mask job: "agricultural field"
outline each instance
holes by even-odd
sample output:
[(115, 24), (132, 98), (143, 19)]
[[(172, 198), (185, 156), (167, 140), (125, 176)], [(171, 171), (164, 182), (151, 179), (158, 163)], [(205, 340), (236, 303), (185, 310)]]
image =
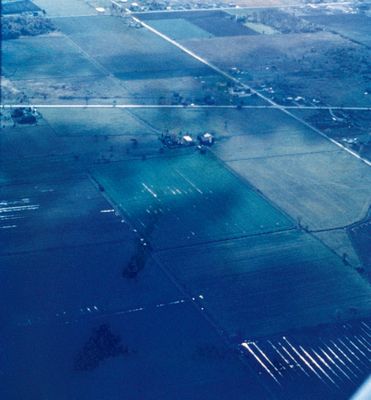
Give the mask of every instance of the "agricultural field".
[(323, 132), (329, 137), (334, 139), (351, 150), (356, 152), (366, 159), (371, 160), (371, 111), (363, 110), (305, 110), (297, 109), (292, 112), (297, 116)]
[[(53, 109), (43, 109), (47, 117), (39, 119), (36, 125), (14, 126), (10, 123), (2, 129), (1, 148), (2, 163), (0, 173), (0, 181), (7, 183), (21, 183), (28, 182), (35, 175), (47, 181), (52, 180), (57, 176), (75, 176), (76, 174), (87, 173), (92, 163), (103, 163), (125, 159), (136, 159), (151, 155), (158, 155), (161, 147), (157, 132), (148, 125), (126, 111), (118, 109), (73, 109), (67, 108), (63, 114), (65, 119), (60, 119), (61, 113)], [(86, 125), (81, 125), (83, 120)]]
[(195, 76), (173, 77), (150, 79), (152, 78), (143, 79), (120, 80), (121, 83), (130, 94), (132, 103), (141, 104), (174, 105), (207, 104), (211, 105), (216, 104), (222, 105), (227, 104), (237, 104), (238, 98), (233, 98), (229, 95), (226, 80), (218, 75), (210, 75), (204, 76)]
[(95, 9), (89, 5), (88, 1), (82, 0), (65, 0), (61, 1), (47, 0), (33, 0), (33, 2), (41, 8), (47, 11), (48, 16), (53, 17), (60, 17), (82, 15), (96, 15), (97, 13)]
[(124, 136), (139, 137), (145, 134), (157, 133), (154, 129), (150, 127), (124, 109), (105, 108), (67, 108), (65, 113), (62, 114), (59, 109), (48, 108), (43, 110), (43, 116), (55, 132), (57, 136), (68, 137), (85, 136)]
[(371, 46), (371, 38), (370, 17), (363, 14), (351, 14), (346, 13), (342, 14), (322, 14), (305, 16), (304, 18), (310, 21), (323, 26), (330, 30), (334, 31), (355, 41), (363, 44), (369, 47)]
[(64, 154), (69, 152), (68, 146), (60, 139), (55, 136), (55, 135), (46, 124), (39, 123), (38, 125), (29, 126), (3, 127), (1, 135), (1, 157), (3, 162), (19, 160), (26, 160), (32, 158), (39, 158)]
[[(5, 351), (1, 353), (1, 363), (4, 371), (0, 386), (1, 397), (14, 400), (24, 397), (36, 399), (42, 395), (58, 400), (77, 397), (82, 400), (96, 398), (121, 399), (123, 394), (136, 398), (155, 400), (159, 399), (170, 400), (174, 399), (187, 400), (191, 397), (198, 400), (210, 397), (226, 400), (231, 398), (241, 400), (247, 397), (266, 399), (267, 395), (259, 385), (255, 376), (249, 375), (248, 370), (238, 360), (234, 352), (230, 350), (191, 304), (180, 303), (161, 307), (155, 306), (127, 313), (120, 313), (93, 318), (83, 319), (66, 324), (36, 325), (16, 330), (4, 329), (0, 341), (2, 347), (6, 343)], [(102, 324), (106, 324), (114, 335), (118, 335), (124, 354), (103, 359), (95, 369), (86, 371), (76, 370), (74, 361), (92, 335)], [(93, 348), (93, 357), (102, 357), (98, 351)], [(89, 362), (89, 353), (85, 356)], [(5, 382), (11, 383), (4, 387)], [(39, 368), (34, 368), (36, 362)], [(18, 379), (23, 382), (20, 386)]]
[[(126, 235), (120, 236), (120, 231), (116, 232), (121, 223), (120, 219), (116, 218), (113, 212), (107, 213), (101, 212), (101, 210), (113, 208), (108, 206), (95, 186), (86, 178), (81, 180), (77, 179), (58, 182), (54, 184), (43, 182), (39, 184), (11, 185), (2, 187), (2, 226), (9, 227), (0, 231), (2, 245), (1, 254), (32, 251), (83, 245), (91, 243), (108, 242), (112, 240), (125, 240)], [(83, 236), (82, 233), (85, 227), (86, 231)], [(11, 230), (12, 235), (8, 235)]]
[(367, 278), (371, 283), (371, 255), (369, 250), (369, 246), (371, 237), (371, 218), (369, 213), (365, 219), (354, 225), (348, 228), (347, 232), (352, 243), (359, 256), (362, 261), (363, 269)]
[[(369, 50), (334, 33), (327, 32), (293, 33), (282, 35), (263, 35), (251, 36), (219, 37), (208, 39), (197, 39), (182, 41), (183, 45), (225, 71), (235, 67), (244, 73), (241, 78), (244, 82), (264, 92), (264, 88), (272, 88), (265, 95), (279, 103), (287, 103), (288, 99), (303, 98), (307, 105), (314, 100), (326, 104), (344, 106), (369, 106), (370, 102), (366, 94), (369, 84), (368, 80), (370, 68), (369, 61)], [(217, 50), (223, 47), (223, 53)]]
[[(248, 340), (312, 326), (355, 318), (361, 318), (369, 315), (371, 304), (371, 290), (367, 282), (348, 266), (344, 265), (341, 259), (320, 242), (307, 234), (296, 231), (257, 236), (202, 245), (191, 248), (162, 251), (158, 254), (159, 259), (194, 297), (203, 296), (199, 300), (219, 326), (236, 340)], [(228, 292), (228, 298), (223, 294)]]
[(315, 230), (342, 227), (360, 220), (366, 215), (369, 204), (371, 179), (367, 165), (362, 163), (339, 148), (337, 152), (326, 152), (291, 155), (279, 157), (245, 160), (229, 161), (228, 165), (248, 180), (268, 197), (294, 218), (299, 218), (303, 225)]
[(288, 229), (292, 227), (292, 221), (255, 191), (247, 182), (243, 182), (221, 164), (210, 154), (196, 154), (180, 157), (155, 158), (133, 162), (114, 163), (94, 169), (92, 173), (110, 199), (115, 203), (132, 226), (140, 232), (153, 248), (162, 249), (236, 237)]
[(177, 18), (157, 19), (158, 18), (147, 21), (151, 27), (163, 33), (171, 38), (175, 40), (184, 40), (196, 38), (206, 38), (214, 36), (207, 31), (190, 22), (189, 20), (182, 18)]
[[(75, 44), (65, 37), (59, 34), (52, 34), (47, 36), (31, 37), (8, 41), (2, 43), (3, 50), (2, 65), (2, 72), (5, 76), (13, 80), (22, 79), (30, 79), (61, 78), (75, 76), (101, 76), (102, 74), (98, 67), (91, 63)], [(65, 68), (67, 64), (70, 68)]]
[(140, 281), (127, 279), (123, 275), (123, 271), (130, 259), (138, 250), (136, 236), (116, 213), (92, 183), (87, 179), (80, 179), (24, 185), (2, 186), (0, 236), (2, 244), (0, 255), (1, 263), (0, 273), (2, 299), (1, 306), (1, 322), (3, 327), (14, 329), (24, 326), (39, 329), (44, 333), (47, 326), (64, 325), (88, 319), (104, 318), (106, 314), (126, 313), (139, 307), (152, 307), (178, 300), (182, 297), (165, 276), (160, 273), (152, 260), (148, 259), (144, 268), (140, 272)]
[[(223, 0), (215, 7), (228, 6), (228, 10), (186, 10), (181, 0), (169, 0), (172, 10), (134, 13), (144, 24), (112, 8), (110, 0), (36, 0), (32, 1), (57, 28), (52, 33), (3, 41), (1, 54), (0, 229), (0, 398), (6, 400), (76, 399), (87, 400), (212, 400), (345, 400), (351, 396), (370, 370), (371, 300), (370, 273), (370, 223), (371, 177), (368, 166), (370, 117), (368, 17), (354, 14), (344, 15), (322, 6), (302, 7), (292, 0), (240, 0), (236, 4), (259, 8), (240, 9)], [(211, 133), (214, 140), (201, 146), (199, 134)], [(210, 7), (212, 0), (197, 4), (190, 2), (197, 8)], [(352, 110), (334, 109), (325, 105), (350, 106)], [(168, 143), (163, 136), (180, 139)], [(193, 137), (192, 146), (185, 135)]]
[[(184, 24), (188, 26), (189, 23), (192, 27), (190, 31), (195, 33), (189, 37), (187, 32), (177, 34), (177, 40), (185, 40), (193, 38), (199, 39), (216, 36), (234, 36), (253, 35), (257, 33), (246, 26), (238, 22), (230, 15), (222, 11), (200, 12), (194, 11), (196, 12), (189, 12), (161, 13), (147, 14), (143, 13), (138, 15), (142, 20), (146, 21), (149, 25), (170, 36), (172, 32), (167, 29), (168, 25), (166, 21), (170, 21), (176, 18), (184, 22), (178, 25), (180, 27)], [(196, 28), (202, 29), (200, 33)], [(206, 35), (202, 33), (206, 31)], [(161, 30), (162, 27), (164, 31)]]
[(230, 161), (244, 159), (270, 157), (293, 154), (325, 152), (334, 152), (339, 149), (307, 127), (278, 110), (268, 109), (243, 109), (239, 110), (226, 108), (210, 109), (188, 109), (167, 109), (157, 110), (149, 109), (133, 110), (133, 113), (160, 131), (169, 131), (175, 133), (181, 132), (190, 134), (194, 136), (203, 132), (211, 132), (215, 135), (216, 143), (212, 150), (216, 154), (224, 161)]
[[(166, 42), (144, 29), (133, 29), (129, 27), (119, 18), (103, 16), (55, 19), (55, 23), (63, 33), (69, 37), (108, 71), (121, 79), (138, 79), (172, 77), (181, 77), (191, 75), (207, 75), (211, 73), (210, 69), (189, 57)], [(108, 25), (110, 29), (106, 30)]]
[(264, 376), (272, 391), (278, 394), (283, 398), (291, 400), (301, 399), (305, 400), (320, 399), (324, 398), (334, 400), (341, 398), (350, 398), (360, 384), (367, 379), (370, 364), (368, 342), (367, 338), (371, 332), (370, 319), (345, 323), (330, 324), (298, 331), (284, 336), (278, 335), (262, 340), (245, 341), (242, 343), (248, 363), (257, 374)]
[(217, 142), (223, 142), (227, 137), (248, 134), (254, 134), (263, 136), (275, 129), (274, 125), (277, 120), (281, 124), (290, 124), (291, 122), (287, 117), (280, 112), (275, 110), (257, 109), (250, 110), (246, 109), (237, 110), (236, 108), (219, 108), (199, 109), (188, 107), (189, 108), (163, 109), (148, 109), (132, 110), (132, 112), (143, 120), (151, 124), (157, 129), (162, 132), (168, 130), (175, 133), (182, 132), (191, 134), (195, 137), (197, 134), (209, 131), (215, 134)]

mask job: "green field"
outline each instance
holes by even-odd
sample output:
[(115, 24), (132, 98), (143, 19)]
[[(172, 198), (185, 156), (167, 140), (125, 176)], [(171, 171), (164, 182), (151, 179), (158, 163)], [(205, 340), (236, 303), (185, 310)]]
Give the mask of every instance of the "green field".
[(175, 40), (184, 40), (196, 38), (208, 38), (213, 36), (213, 35), (190, 22), (185, 19), (179, 18), (175, 18), (173, 19), (156, 19), (148, 21), (148, 24), (152, 27), (164, 34)]
[(259, 23), (247, 22), (243, 24), (245, 25), (245, 26), (257, 32), (257, 33), (269, 35), (278, 34), (280, 34), (280, 32), (269, 26)]
[(188, 56), (179, 49), (145, 29), (134, 29), (127, 26), (122, 19), (105, 16), (97, 16), (95, 17), (82, 17), (60, 18), (53, 20), (60, 30), (67, 35), (80, 47), (106, 69), (120, 79), (141, 79), (163, 77), (177, 77), (193, 75), (207, 75), (213, 72), (210, 68)]
[(190, 292), (210, 314), (232, 337), (236, 336), (248, 339), (284, 332), (295, 329), (368, 316), (371, 309), (371, 290), (367, 282), (363, 279), (350, 267), (343, 264), (340, 258), (308, 234), (292, 231), (199, 246), (189, 249), (178, 249), (160, 253), (159, 259), (165, 266)]
[(79, 50), (68, 38), (58, 35), (50, 35), (48, 36), (30, 37), (6, 41), (2, 42), (2, 68), (4, 75), (14, 80), (21, 79), (38, 79), (75, 76), (93, 76), (102, 75), (102, 72), (83, 55)]
[(33, 2), (43, 9), (47, 9), (47, 15), (51, 17), (58, 16), (64, 17), (68, 16), (79, 15), (95, 15), (97, 14), (94, 7), (90, 6), (87, 2), (80, 0), (65, 0), (61, 1), (49, 0), (33, 0)]
[(165, 248), (260, 233), (292, 228), (292, 221), (273, 206), (245, 182), (243, 182), (221, 164), (210, 154), (203, 155), (196, 153), (187, 156), (156, 158), (143, 161), (113, 163), (95, 168), (92, 174), (104, 188), (108, 196), (117, 204), (131, 224), (145, 236), (155, 248)]
[(68, 108), (62, 113), (60, 109), (49, 108), (42, 110), (43, 115), (58, 136), (64, 136), (68, 137), (79, 136), (131, 136), (142, 135), (146, 133), (154, 134), (154, 129), (150, 127), (133, 116), (127, 111), (123, 109), (84, 108)]
[(228, 162), (231, 168), (243, 176), (286, 212), (294, 218), (301, 217), (302, 223), (312, 229), (326, 229), (345, 226), (354, 223), (364, 217), (370, 204), (370, 197), (371, 177), (368, 166), (344, 151), (332, 146), (334, 151), (311, 152), (296, 154), (289, 154), (278, 157), (239, 160)]

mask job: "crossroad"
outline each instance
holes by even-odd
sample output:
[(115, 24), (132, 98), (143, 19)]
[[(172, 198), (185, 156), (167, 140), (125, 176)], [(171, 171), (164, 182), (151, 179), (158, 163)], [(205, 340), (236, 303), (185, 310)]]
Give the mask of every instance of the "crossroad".
[(345, 146), (330, 137), (312, 125), (307, 122), (302, 118), (292, 113), (291, 110), (282, 105), (280, 105), (268, 97), (254, 89), (229, 73), (221, 69), (209, 61), (203, 58), (188, 48), (149, 25), (137, 17), (132, 15), (133, 21), (155, 34), (176, 47), (186, 54), (197, 60), (227, 79), (235, 83), (259, 97), (272, 106), (294, 119), (343, 150), (364, 163), (369, 166), (371, 166), (371, 162)]

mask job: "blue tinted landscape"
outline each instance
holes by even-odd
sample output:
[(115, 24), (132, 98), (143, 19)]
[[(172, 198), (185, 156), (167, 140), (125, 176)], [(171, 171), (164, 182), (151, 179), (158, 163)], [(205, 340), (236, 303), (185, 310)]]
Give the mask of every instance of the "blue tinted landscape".
[(212, 400), (344, 400), (352, 398), (371, 373), (371, 112), (370, 3), (328, 3), (243, 1), (215, 3), (208, 1), (2, 0), (0, 176), (0, 398), (6, 400)]

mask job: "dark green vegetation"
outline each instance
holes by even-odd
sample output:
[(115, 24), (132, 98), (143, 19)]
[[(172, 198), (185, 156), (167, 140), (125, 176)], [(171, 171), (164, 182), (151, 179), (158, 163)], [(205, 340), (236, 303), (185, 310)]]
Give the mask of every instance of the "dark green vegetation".
[(248, 25), (250, 22), (254, 24), (258, 23), (272, 28), (276, 31), (284, 34), (293, 33), (313, 33), (322, 30), (321, 27), (302, 18), (279, 9), (259, 9), (245, 10), (233, 10), (229, 12), (233, 15), (236, 15), (236, 19)]
[(121, 343), (121, 337), (112, 333), (109, 326), (104, 324), (93, 330), (94, 331), (91, 336), (80, 351), (76, 356), (74, 362), (74, 368), (78, 371), (90, 371), (96, 369), (100, 364), (102, 362), (109, 358), (127, 355), (129, 351), (127, 347), (124, 347)]
[(51, 20), (40, 16), (25, 16), (21, 15), (23, 16), (7, 17), (1, 18), (1, 34), (3, 40), (12, 39), (16, 39), (22, 36), (35, 36), (49, 33), (55, 30), (55, 28)]

